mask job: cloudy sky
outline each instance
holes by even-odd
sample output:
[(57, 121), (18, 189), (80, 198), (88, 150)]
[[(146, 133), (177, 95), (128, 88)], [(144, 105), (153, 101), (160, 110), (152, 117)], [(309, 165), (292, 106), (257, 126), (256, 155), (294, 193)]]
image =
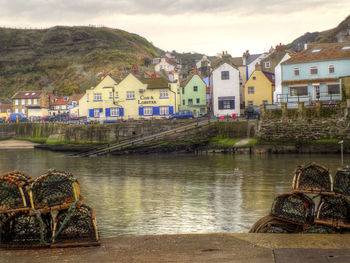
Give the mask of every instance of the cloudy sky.
[(101, 25), (114, 28), (118, 28), (144, 36), (155, 45), (164, 50), (175, 50), (179, 52), (198, 52), (213, 55), (222, 51), (226, 51), (235, 56), (240, 56), (246, 50), (250, 50), (250, 53), (258, 53), (268, 51), (270, 47), (280, 43), (288, 43), (306, 32), (322, 31), (335, 27), (350, 14), (350, 0), (204, 0), (106, 0), (102, 1), (94, 0), (0, 0), (0, 27), (43, 28), (59, 25)]

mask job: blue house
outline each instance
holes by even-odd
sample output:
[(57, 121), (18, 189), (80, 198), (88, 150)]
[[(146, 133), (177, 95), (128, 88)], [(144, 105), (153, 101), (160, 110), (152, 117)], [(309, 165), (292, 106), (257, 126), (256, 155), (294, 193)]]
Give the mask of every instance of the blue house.
[(311, 103), (315, 101), (321, 101), (325, 103), (333, 102), (341, 99), (341, 78), (350, 75), (350, 43), (329, 43), (325, 44), (315, 44), (311, 45), (305, 50), (292, 56), (292, 57), (281, 64), (282, 68), (282, 93), (276, 102), (292, 102), (307, 101)]

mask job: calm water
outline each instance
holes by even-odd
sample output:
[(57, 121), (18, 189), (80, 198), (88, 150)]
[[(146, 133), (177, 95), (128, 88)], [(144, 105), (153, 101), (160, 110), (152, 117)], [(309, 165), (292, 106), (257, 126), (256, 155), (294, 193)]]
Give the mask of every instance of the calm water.
[[(95, 208), (97, 216), (99, 230), (102, 237), (110, 237), (124, 235), (226, 232), (247, 232), (255, 221), (269, 212), (274, 196), (290, 190), (294, 170), (297, 165), (315, 161), (335, 171), (338, 166), (340, 159), (338, 155), (270, 155), (259, 156), (239, 155), (194, 155), (190, 154), (146, 155), (87, 158), (66, 158), (65, 154), (33, 149), (15, 150), (0, 150), (0, 174), (17, 168), (35, 178), (50, 168), (70, 171), (79, 179), (81, 191), (85, 204)], [(350, 156), (345, 156), (345, 161), (349, 164)]]

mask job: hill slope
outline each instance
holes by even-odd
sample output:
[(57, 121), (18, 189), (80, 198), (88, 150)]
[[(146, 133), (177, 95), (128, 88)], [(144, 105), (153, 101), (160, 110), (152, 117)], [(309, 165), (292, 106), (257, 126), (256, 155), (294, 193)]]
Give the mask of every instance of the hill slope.
[(164, 52), (155, 47), (143, 37), (120, 30), (107, 28), (81, 27), (54, 27), (49, 29), (39, 30), (31, 30), (0, 28), (0, 97), (9, 97), (19, 90), (33, 90), (54, 89), (59, 92), (68, 94), (74, 91), (82, 91), (98, 83), (101, 73), (110, 73), (117, 76), (123, 74), (124, 70), (129, 68), (135, 63), (142, 66), (148, 60)]

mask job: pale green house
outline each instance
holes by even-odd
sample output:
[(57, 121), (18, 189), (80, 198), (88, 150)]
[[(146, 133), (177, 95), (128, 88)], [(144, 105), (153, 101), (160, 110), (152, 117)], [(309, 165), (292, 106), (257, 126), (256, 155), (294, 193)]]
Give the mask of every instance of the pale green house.
[(191, 110), (195, 117), (199, 117), (207, 113), (207, 105), (206, 92), (207, 86), (205, 82), (197, 75), (193, 75), (186, 80), (181, 83), (180, 94), (180, 110)]

